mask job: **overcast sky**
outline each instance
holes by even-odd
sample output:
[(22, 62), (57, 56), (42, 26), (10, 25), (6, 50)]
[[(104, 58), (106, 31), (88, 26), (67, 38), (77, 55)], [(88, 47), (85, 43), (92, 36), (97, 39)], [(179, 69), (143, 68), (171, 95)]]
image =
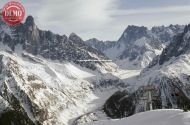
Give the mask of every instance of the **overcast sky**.
[[(121, 35), (125, 28), (129, 25), (142, 25), (150, 27), (159, 25), (180, 24), (186, 24), (190, 23), (190, 0), (16, 0), (22, 2), (26, 10), (26, 14), (34, 16), (35, 21), (39, 28), (46, 30), (50, 30), (56, 33), (68, 35), (73, 32), (79, 35), (85, 40), (91, 38), (97, 38), (103, 40), (117, 40)], [(9, 0), (0, 0), (1, 7)]]

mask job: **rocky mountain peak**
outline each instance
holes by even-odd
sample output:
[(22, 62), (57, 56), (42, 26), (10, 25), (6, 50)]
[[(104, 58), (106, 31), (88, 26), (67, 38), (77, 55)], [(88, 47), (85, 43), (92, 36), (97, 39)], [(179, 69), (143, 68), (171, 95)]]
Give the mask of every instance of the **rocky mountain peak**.
[(96, 38), (93, 38), (86, 41), (95, 42), (99, 42), (101, 41)]
[(190, 31), (190, 24), (189, 24), (187, 25), (186, 25), (184, 29), (184, 33), (186, 33)]
[(149, 68), (152, 67), (157, 64), (158, 61), (160, 65), (164, 64), (165, 62), (170, 60), (173, 57), (178, 57), (182, 55), (182, 54), (189, 53), (190, 51), (190, 24), (189, 25), (185, 26), (184, 31), (181, 33), (180, 33), (173, 37), (173, 39), (171, 43), (165, 48), (160, 56), (161, 57), (155, 58), (152, 62), (151, 64), (150, 62)]
[[(94, 70), (96, 69), (97, 63), (91, 62), (80, 62), (77, 60), (95, 59), (93, 60), (102, 59), (107, 59), (107, 57), (103, 54), (97, 50), (85, 44), (85, 43), (79, 36), (72, 32), (68, 38), (66, 35), (61, 35), (53, 33), (54, 32), (48, 31), (40, 30), (35, 23), (34, 19), (32, 16), (28, 16), (24, 24), (19, 25), (15, 27), (8, 27), (10, 26), (5, 27), (6, 25), (2, 28), (1, 26), (0, 29), (0, 42), (2, 41), (3, 43), (7, 45), (14, 51), (17, 44), (20, 44), (25, 51), (34, 55), (40, 55), (46, 58), (54, 60), (58, 60), (62, 61), (65, 60), (75, 62), (75, 63), (87, 68)], [(89, 53), (90, 51), (91, 55)], [(1, 32), (2, 29), (2, 34)]]
[(129, 25), (126, 29), (122, 35), (119, 40), (119, 41), (123, 42), (121, 41), (127, 42), (134, 41), (144, 36), (146, 36), (148, 28), (147, 30), (147, 28), (143, 26), (139, 26)]
[(72, 32), (69, 36), (69, 39), (76, 42), (82, 42), (83, 41), (77, 34), (73, 33)]
[(129, 25), (126, 30), (126, 32), (143, 32), (147, 30), (147, 27), (141, 26)]
[(184, 25), (172, 25), (172, 24), (168, 26), (156, 26), (152, 27), (151, 31), (152, 33), (157, 35), (159, 39), (162, 43), (166, 43), (172, 41), (173, 38), (176, 34), (181, 33), (184, 31)]
[(33, 16), (28, 16), (26, 19), (25, 23), (24, 24), (28, 27), (32, 27), (30, 26), (34, 27), (35, 26), (35, 22)]

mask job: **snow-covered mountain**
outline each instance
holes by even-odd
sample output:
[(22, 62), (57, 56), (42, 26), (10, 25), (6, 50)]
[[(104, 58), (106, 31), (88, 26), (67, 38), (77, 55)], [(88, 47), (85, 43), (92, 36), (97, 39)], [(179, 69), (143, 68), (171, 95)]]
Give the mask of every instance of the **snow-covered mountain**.
[(24, 24), (19, 25), (15, 27), (10, 27), (6, 25), (1, 21), (0, 26), (0, 39), (3, 43), (8, 45), (13, 51), (19, 43), (26, 52), (36, 55), (41, 55), (42, 57), (54, 60), (61, 60), (59, 61), (66, 60), (71, 61), (84, 67), (90, 68), (94, 70), (97, 69), (96, 64), (102, 65), (106, 64), (101, 62), (100, 61), (95, 64), (94, 62), (90, 62), (82, 61), (80, 60), (106, 60), (108, 59), (104, 54), (89, 46), (85, 44), (83, 40), (80, 37), (73, 33), (68, 37), (65, 35), (61, 35), (55, 34), (50, 31), (44, 31), (39, 29), (35, 24), (34, 19), (32, 16), (28, 16)]
[(190, 113), (184, 113), (183, 111), (179, 110), (154, 110), (156, 111), (151, 111), (143, 113), (140, 113), (130, 117), (122, 119), (115, 120), (111, 120), (99, 121), (94, 123), (86, 124), (87, 125), (189, 125)]
[[(108, 59), (104, 54), (93, 48), (85, 44), (83, 40), (75, 34), (73, 33), (69, 36), (55, 34), (50, 31), (41, 31), (35, 24), (33, 17), (29, 16), (24, 24), (19, 25), (15, 27), (11, 27), (7, 25), (2, 21), (0, 21), (0, 97), (0, 124), (7, 125), (15, 124), (13, 125), (31, 125), (35, 124), (44, 125), (63, 125), (72, 124), (77, 117), (97, 109), (102, 106), (109, 96), (115, 92), (126, 87), (128, 87), (119, 78), (112, 73), (116, 70), (116, 65), (111, 62), (102, 62), (97, 60), (106, 60)], [(96, 60), (94, 61), (86, 61), (84, 60)]]
[[(16, 125), (35, 124), (33, 123), (47, 125), (51, 124), (60, 125), (67, 124), (77, 117), (84, 114), (96, 109), (103, 104), (102, 103), (112, 94), (120, 88), (125, 87), (125, 84), (116, 77), (110, 74), (106, 74), (81, 67), (71, 62), (65, 61), (61, 63), (57, 61), (48, 60), (41, 57), (37, 57), (27, 53), (18, 54), (19, 52), (14, 53), (10, 53), (10, 49), (8, 48), (0, 52), (1, 57), (0, 64), (1, 68), (0, 77), (0, 90), (1, 112), (0, 122), (8, 125), (12, 122)], [(14, 113), (15, 117), (11, 117)], [(107, 95), (105, 97), (102, 95)]]
[(132, 26), (128, 26), (122, 35), (117, 42), (113, 42), (107, 41), (103, 42), (96, 39), (91, 39), (85, 42), (89, 45), (101, 51), (102, 52), (114, 61), (120, 68), (127, 69), (138, 69), (145, 68), (152, 60), (155, 56), (159, 55), (168, 43), (172, 41), (173, 36), (183, 31), (184, 27), (185, 26), (177, 25), (171, 25), (167, 27), (163, 26), (157, 27), (153, 27), (153, 28), (149, 30), (149, 29), (143, 26), (142, 27), (136, 26), (130, 25)]
[(190, 25), (187, 25), (183, 32), (174, 37), (173, 41), (165, 48), (160, 56), (155, 57), (151, 63), (144, 69), (142, 71), (139, 76), (137, 76), (130, 84), (132, 85), (124, 91), (117, 92), (108, 99), (104, 106), (104, 110), (107, 114), (109, 116), (113, 118), (122, 118), (139, 112), (146, 111), (149, 106), (150, 100), (147, 99), (148, 95), (147, 95), (151, 90), (152, 99), (151, 104), (152, 102), (153, 109), (170, 108), (178, 108), (186, 110), (190, 110), (190, 50), (189, 52), (190, 44)]

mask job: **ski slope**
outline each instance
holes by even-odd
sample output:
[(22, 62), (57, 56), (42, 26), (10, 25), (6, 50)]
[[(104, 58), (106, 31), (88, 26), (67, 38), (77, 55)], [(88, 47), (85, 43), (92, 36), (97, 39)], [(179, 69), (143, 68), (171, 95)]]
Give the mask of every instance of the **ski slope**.
[(169, 109), (171, 110), (158, 110), (150, 111), (142, 113), (137, 114), (127, 118), (119, 120), (115, 120), (101, 121), (93, 123), (87, 124), (85, 125), (190, 125), (190, 112), (184, 112), (181, 110)]

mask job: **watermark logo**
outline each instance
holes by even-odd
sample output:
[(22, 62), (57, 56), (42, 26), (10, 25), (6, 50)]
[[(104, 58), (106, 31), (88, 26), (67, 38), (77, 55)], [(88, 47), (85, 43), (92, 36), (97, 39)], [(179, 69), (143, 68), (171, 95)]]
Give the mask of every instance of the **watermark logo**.
[(2, 9), (2, 17), (6, 24), (7, 23), (9, 25), (14, 26), (20, 24), (23, 20), (25, 16), (25, 10), (22, 4), (18, 2), (12, 1), (7, 3), (6, 3)]

